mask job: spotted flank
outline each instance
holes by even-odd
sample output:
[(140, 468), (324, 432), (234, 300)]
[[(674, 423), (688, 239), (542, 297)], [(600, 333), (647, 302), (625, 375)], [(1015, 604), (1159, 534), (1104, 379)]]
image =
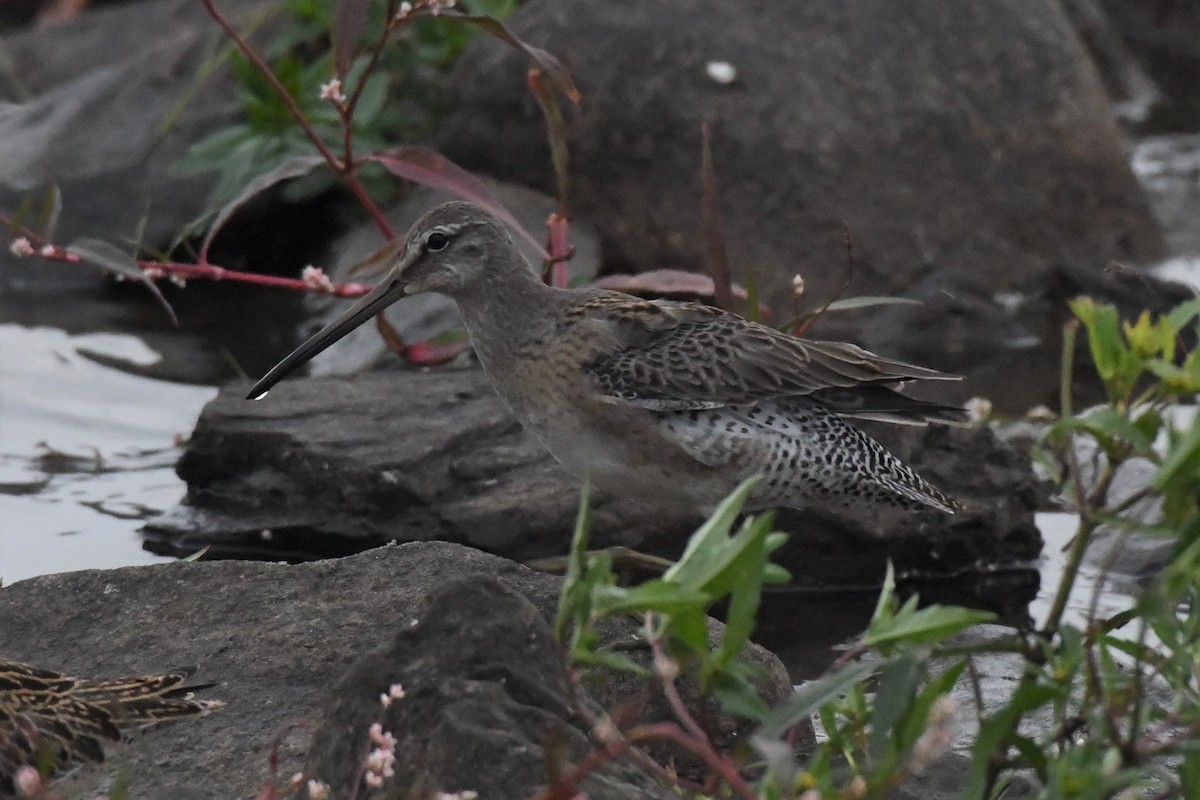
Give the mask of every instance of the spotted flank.
[(790, 398), (756, 405), (660, 413), (660, 422), (696, 460), (713, 467), (736, 466), (747, 474), (761, 473), (763, 478), (753, 497), (754, 505), (767, 507), (820, 508), (868, 503), (907, 506), (929, 506), (951, 514), (963, 506), (928, 483), (874, 440), (817, 402), (804, 398)]

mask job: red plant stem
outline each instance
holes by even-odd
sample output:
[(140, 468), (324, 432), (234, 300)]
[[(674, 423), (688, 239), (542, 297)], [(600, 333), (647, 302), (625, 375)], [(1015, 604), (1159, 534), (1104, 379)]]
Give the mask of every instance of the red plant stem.
[(316, 288), (300, 279), (231, 270), (213, 265), (191, 265), (172, 262), (163, 262), (139, 260), (137, 264), (147, 271), (157, 269), (170, 274), (188, 278), (206, 279), (216, 281), (229, 281), (282, 288), (299, 291), (328, 293), (338, 297), (353, 298), (365, 295), (371, 290), (371, 286), (355, 282), (333, 283), (332, 290), (323, 290)]
[(714, 285), (715, 302), (719, 308), (729, 311), (734, 309), (731, 277), (719, 207), (719, 199), (714, 162), (711, 148), (710, 125), (706, 122), (701, 125), (702, 143), (702, 194), (701, 211), (706, 260)]
[(578, 784), (586, 777), (600, 767), (618, 757), (635, 743), (654, 740), (668, 740), (682, 747), (700, 758), (724, 779), (736, 795), (744, 800), (757, 800), (758, 795), (739, 773), (731, 760), (717, 752), (706, 741), (698, 740), (674, 723), (655, 723), (637, 726), (629, 731), (623, 738), (608, 742), (603, 747), (593, 751), (568, 773), (534, 796), (534, 800), (568, 800), (575, 796)]
[[(200, 279), (216, 281), (226, 281), (273, 287), (306, 292), (322, 292), (345, 298), (359, 297), (368, 293), (374, 287), (356, 282), (332, 283), (332, 289), (324, 290), (298, 279), (233, 270), (209, 264), (188, 264), (139, 259), (135, 262), (144, 271), (161, 273), (165, 276), (175, 276), (188, 279)], [(49, 243), (32, 232), (27, 232), (25, 237), (49, 246), (51, 250), (31, 256), (46, 260), (77, 264), (85, 263), (85, 259), (61, 247)], [(0, 222), (5, 223), (9, 221), (5, 215), (0, 214)]]
[(310, 721), (306, 718), (297, 718), (288, 721), (279, 726), (273, 734), (269, 744), (268, 757), (268, 780), (257, 795), (257, 800), (275, 800), (280, 796), (277, 787), (279, 776), (279, 749), (285, 737), (294, 729), (299, 728), (304, 730), (311, 735), (312, 729)]
[[(708, 742), (707, 734), (687, 709), (675, 683), (674, 677), (670, 675), (665, 675), (659, 672), (663, 690), (674, 713), (679, 721), (690, 734), (700, 740)], [(660, 659), (670, 660), (669, 656), (665, 653), (661, 637), (654, 633), (651, 627), (653, 616), (648, 613), (646, 627), (655, 663), (659, 663)]]
[[(637, 748), (630, 746), (626, 754), (633, 762), (667, 782), (672, 782), (683, 788), (696, 792), (705, 793), (708, 787), (680, 777), (672, 773), (655, 761), (648, 755)], [(591, 730), (596, 730), (601, 721), (589, 710), (585, 704), (573, 701), (575, 713), (579, 715)], [(577, 678), (573, 676), (569, 680), (574, 694), (574, 688), (577, 684)]]
[(201, 0), (209, 14), (220, 26), (239, 49), (263, 75), (286, 105), (292, 115), (318, 151), (337, 172), (343, 172), (343, 164), (333, 153), (315, 131), (293, 98), (271, 69), (258, 54), (237, 32), (230, 23), (215, 6), (214, 0)]
[[(411, 14), (403, 20), (397, 20), (391, 2), (387, 7), (388, 18), (384, 25), (383, 30), (358, 81), (344, 105), (346, 116), (352, 117), (368, 80), (376, 66), (391, 34), (404, 22), (411, 18)], [(347, 161), (351, 160), (348, 152)]]
[(373, 222), (387, 240), (394, 241), (397, 237), (389, 222), (368, 194), (358, 178), (357, 168), (358, 164), (354, 163), (343, 173), (347, 181), (347, 184), (356, 198), (370, 216)]
[[(215, 6), (214, 0), (201, 0), (207, 11), (246, 57), (267, 80), (287, 107), (293, 117), (320, 154), (334, 171), (344, 176), (352, 192), (367, 211), (375, 224), (389, 241), (396, 239), (394, 231), (366, 192), (358, 178), (355, 164), (338, 158), (316, 132), (294, 99), (257, 52), (239, 34)], [(350, 135), (348, 121), (344, 121), (346, 136)], [(201, 261), (206, 261), (206, 253), (201, 253)]]
[(573, 250), (569, 243), (569, 220), (563, 212), (560, 203), (560, 210), (550, 216), (547, 222), (548, 231), (547, 244), (547, 250), (549, 257), (543, 276), (545, 281), (558, 288), (567, 288), (569, 281), (569, 273), (566, 262), (573, 256)]

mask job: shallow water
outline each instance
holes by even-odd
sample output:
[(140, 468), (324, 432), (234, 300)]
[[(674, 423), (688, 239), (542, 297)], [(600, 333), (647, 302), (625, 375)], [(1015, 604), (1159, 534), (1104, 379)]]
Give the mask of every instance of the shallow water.
[(0, 329), (0, 533), (0, 578), (6, 585), (29, 576), (79, 569), (144, 564), (169, 560), (143, 551), (137, 530), (145, 519), (174, 505), (183, 496), (184, 484), (173, 474), (180, 443), (191, 431), (202, 406), (217, 394), (214, 388), (181, 385), (139, 377), (97, 363), (88, 354), (145, 367), (159, 356), (133, 336), (110, 334), (69, 335), (59, 329), (1, 324)]

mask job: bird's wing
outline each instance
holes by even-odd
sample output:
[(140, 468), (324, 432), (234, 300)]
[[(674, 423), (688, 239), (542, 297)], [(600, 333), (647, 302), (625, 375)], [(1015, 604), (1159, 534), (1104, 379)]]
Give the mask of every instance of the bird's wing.
[(930, 423), (953, 425), (963, 425), (971, 421), (967, 411), (961, 407), (936, 403), (912, 398), (884, 385), (862, 385), (851, 389), (833, 388), (815, 391), (811, 396), (827, 408), (840, 416), (855, 419), (882, 421), (896, 424), (923, 425)]
[(823, 390), (894, 384), (908, 380), (954, 379), (955, 376), (874, 355), (852, 344), (801, 339), (701, 304), (643, 300), (618, 293), (599, 293), (575, 307), (571, 312), (605, 328), (613, 345), (592, 356), (584, 365), (605, 397), (660, 410), (700, 409), (757, 402), (768, 398), (811, 394)]

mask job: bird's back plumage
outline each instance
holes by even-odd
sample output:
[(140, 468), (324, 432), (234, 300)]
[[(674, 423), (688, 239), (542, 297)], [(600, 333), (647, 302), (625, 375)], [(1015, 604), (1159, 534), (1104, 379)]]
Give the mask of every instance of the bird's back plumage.
[[(960, 506), (843, 418), (876, 419), (913, 424), (965, 421), (962, 409), (916, 400), (893, 388), (905, 381), (949, 379), (953, 376), (874, 355), (852, 344), (800, 339), (711, 307), (691, 303), (645, 300), (618, 293), (577, 290), (561, 314), (562, 322), (552, 342), (538, 342), (550, 358), (574, 359), (597, 405), (607, 404), (629, 420), (629, 437), (645, 439), (647, 425), (654, 433), (641, 457), (659, 468), (642, 471), (656, 494), (694, 484), (710, 492), (709, 483), (695, 478), (719, 473), (730, 486), (753, 473), (764, 479), (751, 497), (751, 507), (847, 506), (863, 502), (930, 506), (950, 513)], [(683, 474), (661, 455), (661, 442), (680, 449), (694, 461), (692, 475)], [(626, 489), (637, 489), (637, 469), (621, 469), (614, 483)], [(549, 438), (544, 440), (552, 452), (572, 445)]]
[(167, 674), (98, 680), (81, 679), (14, 661), (0, 659), (0, 797), (16, 796), (13, 783), (18, 768), (27, 765), (53, 772), (75, 762), (104, 760), (103, 744), (119, 742), (125, 732), (152, 724), (205, 714), (224, 705), (216, 700), (196, 700), (192, 693), (209, 685), (188, 685), (190, 670), (179, 670)]

